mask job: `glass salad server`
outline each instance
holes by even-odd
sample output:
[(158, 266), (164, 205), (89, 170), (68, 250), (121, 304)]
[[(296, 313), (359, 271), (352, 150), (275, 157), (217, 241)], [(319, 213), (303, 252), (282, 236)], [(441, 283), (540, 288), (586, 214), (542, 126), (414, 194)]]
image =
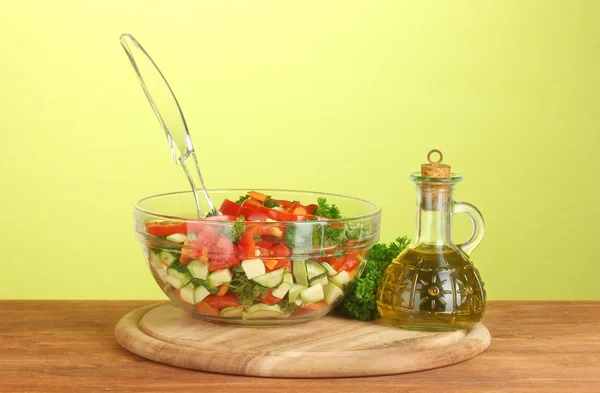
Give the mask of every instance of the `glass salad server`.
[[(208, 193), (202, 177), (192, 140), (183, 113), (173, 92), (166, 79), (156, 64), (136, 39), (131, 34), (121, 34), (120, 41), (137, 75), (146, 96), (166, 134), (175, 164), (181, 165), (192, 188), (198, 217), (201, 217), (201, 210), (197, 187), (199, 185), (212, 213), (216, 215), (220, 214), (214, 205)], [(192, 171), (187, 165), (190, 158), (192, 162)]]

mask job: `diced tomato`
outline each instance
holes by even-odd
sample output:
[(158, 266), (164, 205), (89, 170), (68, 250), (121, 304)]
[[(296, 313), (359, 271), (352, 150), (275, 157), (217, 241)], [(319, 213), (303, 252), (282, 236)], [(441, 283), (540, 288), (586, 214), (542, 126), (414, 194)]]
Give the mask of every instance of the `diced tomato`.
[(354, 269), (360, 264), (360, 260), (358, 258), (358, 251), (352, 250), (345, 255), (338, 258), (330, 257), (327, 258), (327, 262), (332, 266), (332, 268), (338, 272), (340, 272), (344, 270), (349, 271)]
[(233, 295), (215, 296), (209, 296), (205, 298), (203, 302), (207, 303), (211, 307), (217, 310), (220, 310), (227, 307), (235, 307), (240, 306), (239, 302), (236, 295), (232, 294)]
[(343, 270), (342, 268), (344, 265), (345, 261), (345, 257), (341, 256), (343, 257), (336, 258), (332, 257), (328, 260), (328, 262), (332, 267), (335, 271), (339, 272)]
[(260, 240), (262, 241), (256, 242), (256, 246), (267, 249), (272, 247), (273, 245), (273, 243), (265, 240)]
[(290, 249), (284, 244), (278, 244), (273, 246), (272, 246), (269, 251), (269, 255), (276, 257), (288, 257), (291, 253)]
[(237, 248), (224, 234), (219, 234), (213, 247), (208, 249), (208, 257), (210, 261), (208, 268), (209, 271), (219, 270), (232, 267), (240, 264), (241, 262), (237, 254)]
[(164, 221), (160, 222), (147, 222), (146, 225), (147, 230), (150, 235), (159, 236), (167, 236), (172, 235), (178, 233), (182, 234), (186, 234), (187, 227), (185, 222), (177, 222)]
[(241, 208), (241, 206), (240, 205), (228, 199), (224, 199), (219, 209), (219, 210), (222, 214), (237, 217)]
[(197, 234), (196, 240), (193, 241), (196, 247), (202, 250), (208, 250), (214, 247), (217, 241), (218, 235), (215, 228), (207, 227), (202, 231)]
[(271, 290), (268, 290), (266, 293), (264, 298), (259, 297), (257, 300), (270, 306), (277, 304), (280, 300), (281, 302), (281, 298), (274, 297)]
[(228, 269), (241, 264), (241, 260), (237, 258), (233, 257), (213, 257), (208, 264), (208, 271), (211, 272), (219, 270)]
[(261, 235), (262, 240), (273, 244), (277, 244), (281, 242), (282, 238), (280, 238), (270, 235)]
[(268, 257), (270, 256), (269, 251), (271, 251), (267, 248), (262, 247), (258, 246), (257, 245), (255, 249), (259, 251), (261, 253), (257, 256), (260, 257), (264, 257), (262, 258)]
[(349, 271), (353, 270), (360, 264), (360, 260), (358, 258), (354, 257), (347, 257), (341, 269), (344, 270)]
[(242, 252), (242, 259), (252, 258), (256, 258), (255, 250), (256, 252), (256, 247), (254, 238), (254, 234), (256, 227), (249, 225), (244, 232), (239, 242), (239, 246)]
[(219, 310), (216, 309), (212, 307), (207, 303), (204, 300), (203, 302), (197, 303), (195, 306), (196, 311), (202, 314), (212, 316), (219, 316)]
[(283, 236), (283, 231), (279, 224), (270, 224), (268, 225), (264, 225), (258, 226), (256, 232), (255, 231), (255, 236), (272, 236), (280, 240)]

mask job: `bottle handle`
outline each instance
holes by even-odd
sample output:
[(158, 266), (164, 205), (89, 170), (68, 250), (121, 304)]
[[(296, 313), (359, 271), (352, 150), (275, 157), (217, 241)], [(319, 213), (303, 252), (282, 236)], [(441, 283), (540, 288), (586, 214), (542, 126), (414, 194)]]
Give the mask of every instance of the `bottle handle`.
[(455, 201), (453, 207), (453, 214), (466, 214), (471, 218), (473, 225), (473, 231), (469, 239), (465, 242), (458, 245), (469, 257), (474, 249), (478, 247), (482, 240), (484, 235), (484, 228), (485, 226), (484, 219), (480, 211), (473, 205), (467, 202)]

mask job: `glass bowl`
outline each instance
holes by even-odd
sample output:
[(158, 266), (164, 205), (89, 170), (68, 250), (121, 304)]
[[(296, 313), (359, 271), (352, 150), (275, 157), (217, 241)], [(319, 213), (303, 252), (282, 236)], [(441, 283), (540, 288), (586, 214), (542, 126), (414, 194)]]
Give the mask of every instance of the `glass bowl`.
[[(260, 196), (242, 200), (249, 190), (245, 189), (208, 190), (212, 200), (226, 216), (216, 216), (198, 219), (192, 191), (166, 193), (143, 198), (134, 207), (136, 238), (141, 242), (145, 259), (155, 281), (176, 306), (195, 317), (217, 323), (263, 326), (300, 323), (317, 319), (327, 314), (341, 302), (353, 280), (361, 275), (365, 262), (365, 256), (379, 238), (381, 209), (369, 201), (347, 196), (316, 192), (285, 190), (252, 190)], [(326, 213), (335, 204), (343, 218), (325, 219)], [(203, 212), (209, 211), (206, 202), (201, 200)], [(270, 203), (259, 200), (268, 194)]]

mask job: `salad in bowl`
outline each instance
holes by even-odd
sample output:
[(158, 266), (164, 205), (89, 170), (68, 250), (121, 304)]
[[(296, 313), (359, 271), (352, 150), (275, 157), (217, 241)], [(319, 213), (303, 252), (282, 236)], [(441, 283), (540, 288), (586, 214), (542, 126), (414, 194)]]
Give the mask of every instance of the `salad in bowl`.
[(138, 202), (134, 208), (136, 237), (141, 242), (147, 263), (156, 282), (175, 305), (192, 315), (211, 322), (250, 325), (273, 325), (304, 322), (322, 317), (339, 304), (355, 278), (360, 276), (368, 251), (379, 240), (380, 209), (374, 204), (365, 200), (341, 195), (300, 191), (276, 190), (209, 190), (209, 194), (219, 207), (218, 211), (209, 211), (205, 218), (197, 218), (192, 192), (178, 192), (147, 197)]

